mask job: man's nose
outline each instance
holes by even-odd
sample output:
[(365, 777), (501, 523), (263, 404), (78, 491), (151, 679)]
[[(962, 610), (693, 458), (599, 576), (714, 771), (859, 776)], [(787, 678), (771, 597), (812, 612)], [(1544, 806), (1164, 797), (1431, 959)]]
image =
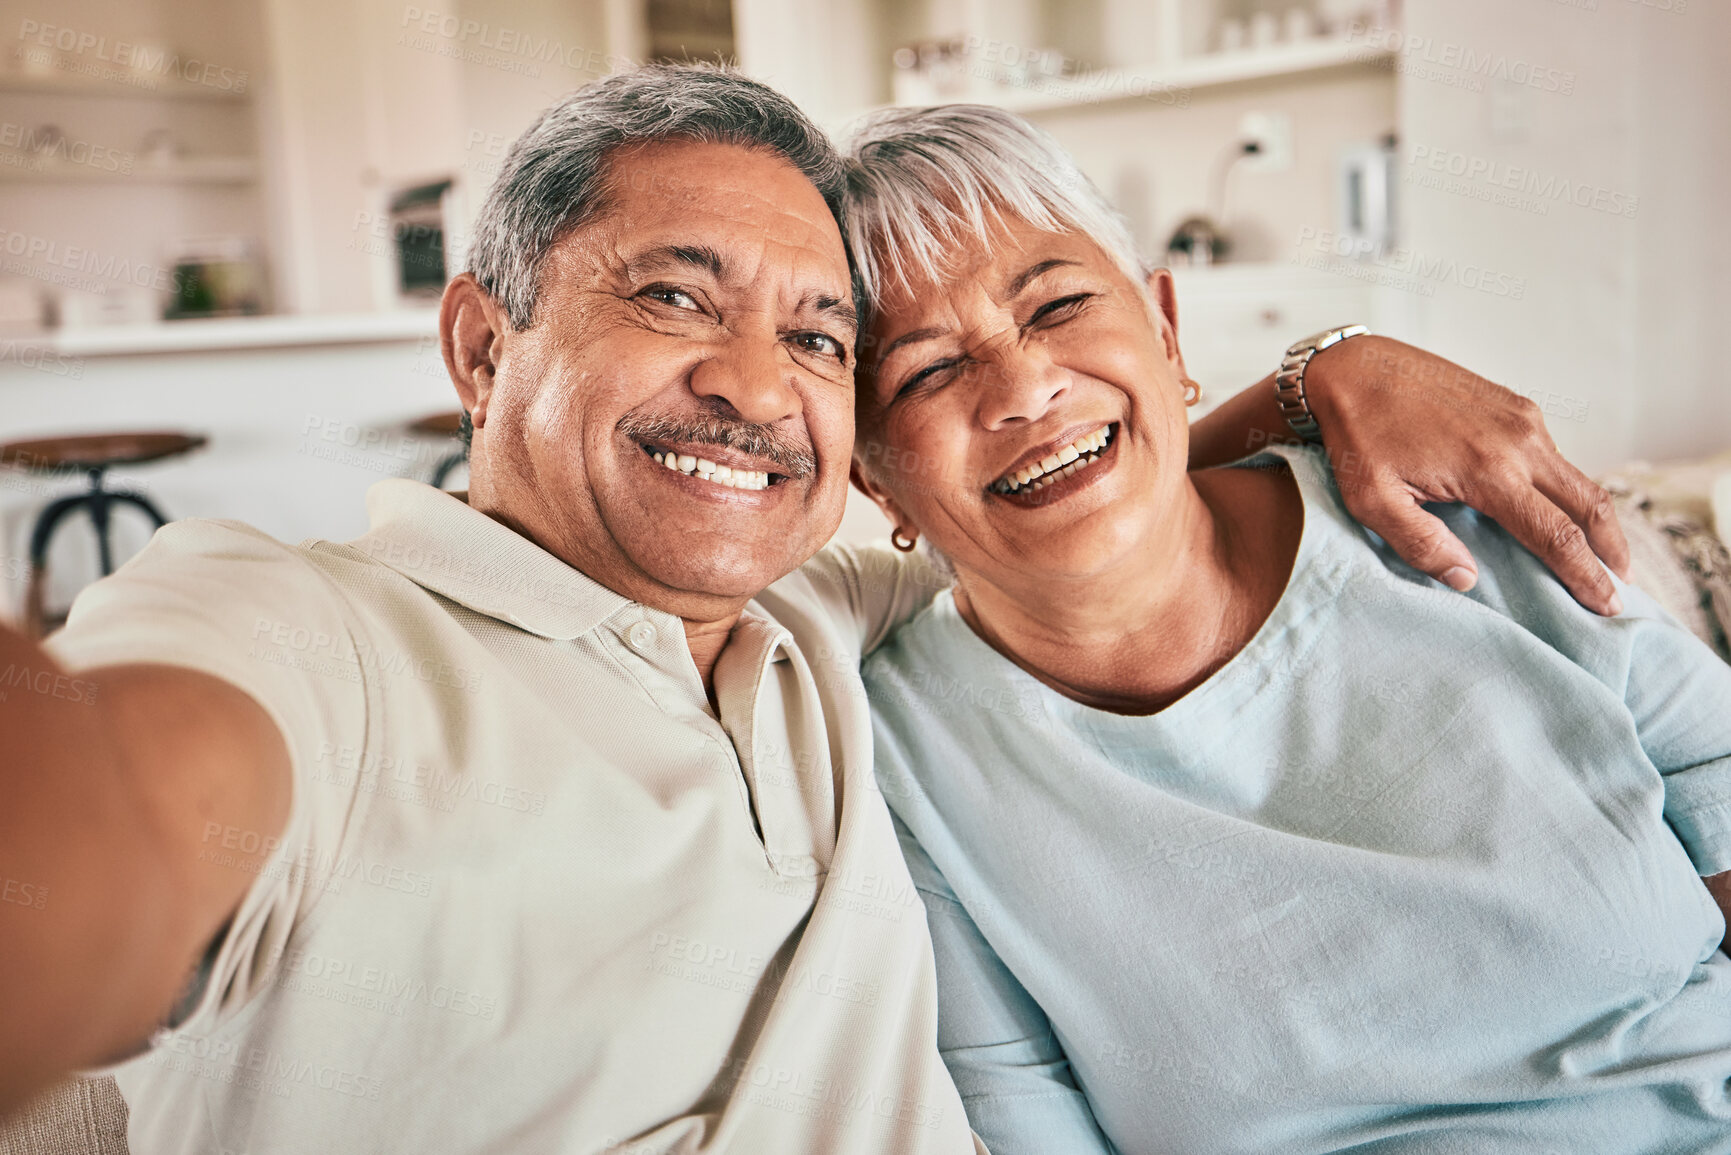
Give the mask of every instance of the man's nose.
[(727, 402), (743, 420), (759, 424), (771, 424), (800, 412), (800, 399), (790, 383), (791, 364), (783, 354), (779, 337), (737, 333), (715, 346), (689, 373), (690, 388), (698, 397), (713, 397)]
[(1030, 349), (1012, 345), (1001, 348), (977, 367), (978, 418), (985, 429), (994, 430), (1019, 421), (1032, 421), (1043, 417), (1068, 388), (1069, 375), (1038, 347)]

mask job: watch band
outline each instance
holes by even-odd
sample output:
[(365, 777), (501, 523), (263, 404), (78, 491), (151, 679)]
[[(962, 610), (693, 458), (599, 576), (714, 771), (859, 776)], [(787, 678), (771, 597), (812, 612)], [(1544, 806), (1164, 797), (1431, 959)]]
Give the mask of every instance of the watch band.
[(1287, 351), (1275, 378), (1276, 396), (1281, 413), (1294, 433), (1307, 443), (1321, 444), (1321, 432), (1304, 392), (1305, 372), (1312, 357), (1317, 353), (1348, 338), (1369, 333), (1368, 327), (1360, 323), (1327, 329), (1294, 343)]

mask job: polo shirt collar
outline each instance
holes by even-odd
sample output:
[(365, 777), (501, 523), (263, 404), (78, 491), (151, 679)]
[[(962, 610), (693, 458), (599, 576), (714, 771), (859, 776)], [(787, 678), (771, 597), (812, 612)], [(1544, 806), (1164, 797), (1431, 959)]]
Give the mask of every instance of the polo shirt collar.
[(366, 500), (370, 530), (349, 545), (428, 590), (475, 611), (552, 640), (570, 640), (583, 635), (634, 602), (606, 588), (520, 534), (450, 494), (421, 482), (395, 477), (371, 485)]

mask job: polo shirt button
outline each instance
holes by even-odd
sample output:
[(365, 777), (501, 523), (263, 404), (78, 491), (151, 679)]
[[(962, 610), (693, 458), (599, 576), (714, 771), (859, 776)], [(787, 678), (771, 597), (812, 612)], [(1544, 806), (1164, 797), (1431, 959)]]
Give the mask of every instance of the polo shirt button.
[(657, 631), (654, 625), (645, 621), (640, 621), (632, 626), (628, 633), (628, 639), (631, 645), (640, 650), (645, 650), (653, 646), (657, 637)]

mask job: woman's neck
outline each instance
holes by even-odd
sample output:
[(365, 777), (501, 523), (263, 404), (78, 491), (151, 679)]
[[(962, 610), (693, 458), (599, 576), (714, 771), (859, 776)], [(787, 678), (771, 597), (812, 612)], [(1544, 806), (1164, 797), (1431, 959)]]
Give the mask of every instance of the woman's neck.
[(1246, 646), (1279, 601), (1291, 571), (1303, 529), (1302, 503), (1290, 473), (1232, 468), (1196, 474), (1182, 490), (1182, 499), (1164, 514), (1167, 523), (1112, 571), (1069, 582), (1038, 575), (997, 585), (977, 573), (962, 572), (954, 593), (959, 612), (982, 639), (1052, 689), (1086, 705), (1122, 714), (1150, 714), (1165, 708), (1206, 680)]

